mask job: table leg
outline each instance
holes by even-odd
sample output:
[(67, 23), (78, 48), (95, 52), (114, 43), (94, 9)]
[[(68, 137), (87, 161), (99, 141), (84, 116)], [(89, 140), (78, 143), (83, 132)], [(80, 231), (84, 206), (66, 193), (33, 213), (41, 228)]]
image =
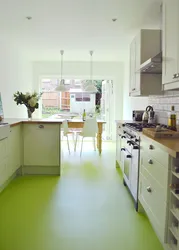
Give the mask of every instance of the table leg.
[(97, 133), (97, 149), (99, 149), (99, 137)]
[(101, 155), (102, 151), (102, 134), (100, 133), (98, 133), (98, 136), (97, 141), (99, 154)]

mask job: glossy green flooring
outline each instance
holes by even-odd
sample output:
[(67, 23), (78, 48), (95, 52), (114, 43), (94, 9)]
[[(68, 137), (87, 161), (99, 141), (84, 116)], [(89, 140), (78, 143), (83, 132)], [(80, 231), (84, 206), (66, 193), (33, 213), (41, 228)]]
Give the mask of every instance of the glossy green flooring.
[(136, 213), (134, 209), (132, 200), (128, 192), (122, 183), (122, 179), (119, 172), (115, 168), (115, 145), (111, 143), (105, 143), (102, 157), (98, 156), (97, 152), (93, 152), (91, 145), (85, 146), (86, 150), (80, 160), (79, 151), (75, 154), (63, 153), (62, 159), (64, 163), (61, 177), (20, 177), (13, 181), (0, 195), (0, 250), (163, 250), (148, 220), (144, 215)]

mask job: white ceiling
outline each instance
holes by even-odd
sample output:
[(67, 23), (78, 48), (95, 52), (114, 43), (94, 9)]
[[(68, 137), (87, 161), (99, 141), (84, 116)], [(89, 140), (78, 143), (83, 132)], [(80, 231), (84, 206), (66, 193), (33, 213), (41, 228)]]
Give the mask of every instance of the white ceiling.
[[(94, 50), (94, 60), (100, 60), (117, 61), (124, 56), (124, 52), (132, 38), (136, 33), (139, 28), (158, 28), (160, 24), (160, 4), (161, 0), (45, 0), (0, 0), (0, 38), (6, 39), (14, 43), (19, 45), (31, 60), (59, 60), (61, 48), (65, 50), (64, 58), (67, 60), (89, 60), (89, 50)], [(32, 16), (32, 20), (28, 21), (25, 16)], [(117, 18), (117, 22), (112, 22), (112, 18)]]

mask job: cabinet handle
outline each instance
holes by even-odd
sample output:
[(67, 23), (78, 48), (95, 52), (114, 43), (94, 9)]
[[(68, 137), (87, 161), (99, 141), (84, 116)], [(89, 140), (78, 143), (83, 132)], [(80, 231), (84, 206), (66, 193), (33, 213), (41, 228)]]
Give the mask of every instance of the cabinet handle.
[(149, 187), (151, 186), (147, 187), (147, 192), (151, 193), (152, 191), (151, 187)]
[(131, 90), (134, 91), (136, 89), (134, 88)]
[(40, 129), (44, 129), (44, 125), (40, 125), (38, 126)]
[(179, 78), (179, 73), (177, 73), (176, 76), (176, 78)]
[(154, 146), (153, 145), (149, 145), (149, 149), (152, 150), (154, 149)]
[(177, 78), (176, 77), (176, 74), (173, 74), (173, 79)]
[(153, 164), (153, 160), (151, 158), (150, 160), (149, 158), (148, 163), (152, 165)]

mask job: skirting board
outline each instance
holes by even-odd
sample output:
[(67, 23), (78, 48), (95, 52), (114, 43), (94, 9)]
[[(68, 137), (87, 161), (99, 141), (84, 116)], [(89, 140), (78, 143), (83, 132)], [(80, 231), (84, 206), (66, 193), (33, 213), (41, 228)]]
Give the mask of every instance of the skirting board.
[(23, 166), (22, 169), (22, 175), (60, 175), (60, 166)]

